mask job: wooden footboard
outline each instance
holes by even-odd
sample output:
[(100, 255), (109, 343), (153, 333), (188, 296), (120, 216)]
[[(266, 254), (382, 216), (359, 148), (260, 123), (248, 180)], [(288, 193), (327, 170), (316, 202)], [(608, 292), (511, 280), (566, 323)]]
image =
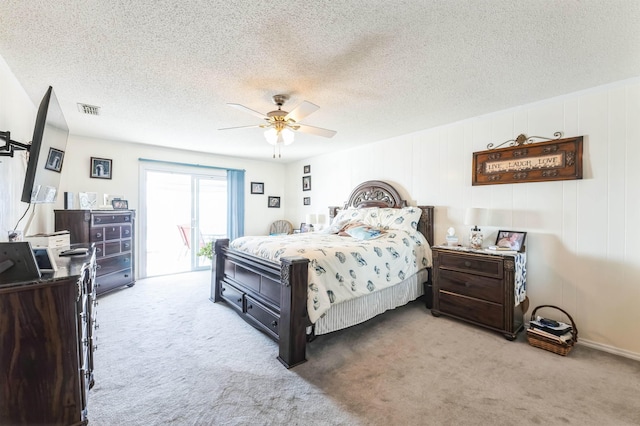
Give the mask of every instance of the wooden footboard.
[(216, 240), (212, 273), (211, 298), (213, 302), (225, 301), (240, 314), (243, 319), (264, 332), (279, 343), (279, 360), (287, 369), (306, 361), (306, 328), (309, 323), (306, 308), (307, 299), (308, 259), (300, 257), (283, 258), (279, 264), (252, 256), (229, 248), (229, 239)]

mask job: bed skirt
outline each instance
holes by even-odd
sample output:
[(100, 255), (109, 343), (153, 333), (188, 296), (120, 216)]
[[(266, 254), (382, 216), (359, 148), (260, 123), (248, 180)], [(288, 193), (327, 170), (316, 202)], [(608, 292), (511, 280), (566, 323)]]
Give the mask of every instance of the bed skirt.
[(421, 271), (398, 284), (359, 298), (349, 300), (332, 306), (315, 324), (314, 335), (320, 335), (325, 334), (359, 324), (376, 316), (388, 310), (405, 305), (424, 294), (424, 283), (428, 281), (428, 269), (422, 269)]

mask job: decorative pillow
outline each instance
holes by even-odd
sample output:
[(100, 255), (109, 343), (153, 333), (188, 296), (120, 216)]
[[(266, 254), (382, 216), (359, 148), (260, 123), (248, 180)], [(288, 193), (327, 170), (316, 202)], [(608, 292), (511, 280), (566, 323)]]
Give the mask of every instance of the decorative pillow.
[(359, 226), (348, 227), (344, 232), (350, 236), (357, 239), (364, 240), (369, 240), (378, 238), (382, 236), (386, 231), (367, 225), (361, 225)]
[(409, 231), (413, 231), (417, 230), (417, 225), (423, 210), (416, 207), (406, 207), (401, 209), (389, 208), (381, 208), (369, 209), (364, 219), (364, 223), (379, 228), (387, 230), (390, 229), (396, 229)]
[(366, 212), (365, 209), (342, 209), (344, 210), (339, 210), (329, 226), (321, 231), (322, 233), (327, 234), (336, 234), (340, 232), (346, 224), (357, 222), (361, 222)]

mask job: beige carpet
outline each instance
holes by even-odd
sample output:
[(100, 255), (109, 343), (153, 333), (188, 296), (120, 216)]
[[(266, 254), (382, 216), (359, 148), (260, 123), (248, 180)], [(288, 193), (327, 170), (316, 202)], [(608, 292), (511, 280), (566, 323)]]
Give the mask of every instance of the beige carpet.
[(288, 371), (276, 359), (277, 345), (238, 317), (227, 305), (209, 302), (209, 272), (201, 272), (141, 280), (133, 287), (100, 297), (97, 309), (99, 348), (95, 355), (95, 386), (89, 394), (89, 419), (91, 425), (435, 425), (640, 425), (640, 363), (577, 345), (567, 358), (529, 346), (523, 333), (512, 343), (500, 335), (450, 319), (433, 317), (419, 301), (388, 313), (357, 327), (320, 337), (307, 350), (308, 362)]

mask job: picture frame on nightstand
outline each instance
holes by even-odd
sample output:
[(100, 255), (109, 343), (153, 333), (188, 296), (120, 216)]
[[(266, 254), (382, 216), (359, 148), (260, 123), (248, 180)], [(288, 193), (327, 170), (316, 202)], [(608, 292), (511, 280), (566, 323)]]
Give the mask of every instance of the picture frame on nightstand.
[(498, 250), (512, 250), (520, 252), (525, 252), (525, 241), (527, 233), (526, 232), (514, 231), (500, 230), (497, 235), (496, 239), (495, 248)]

